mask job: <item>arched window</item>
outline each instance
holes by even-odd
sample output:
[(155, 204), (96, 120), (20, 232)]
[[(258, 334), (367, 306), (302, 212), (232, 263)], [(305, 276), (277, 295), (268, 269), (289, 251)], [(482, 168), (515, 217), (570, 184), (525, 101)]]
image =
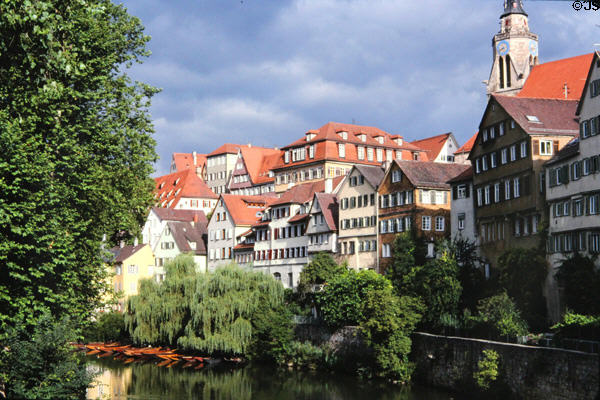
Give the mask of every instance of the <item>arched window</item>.
[(275, 274), (274, 272), (274, 277), (277, 281), (281, 281), (281, 274), (277, 272)]
[(505, 64), (506, 70), (506, 88), (511, 87), (511, 67), (510, 56), (508, 55), (506, 55), (506, 60)]
[(501, 89), (504, 88), (504, 61), (503, 57), (499, 57), (499, 86)]

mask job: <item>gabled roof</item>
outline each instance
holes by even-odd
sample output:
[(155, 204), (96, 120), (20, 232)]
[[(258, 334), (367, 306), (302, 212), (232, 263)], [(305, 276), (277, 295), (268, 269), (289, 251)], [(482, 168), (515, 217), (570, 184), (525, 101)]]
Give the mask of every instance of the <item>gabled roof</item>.
[(190, 153), (172, 153), (172, 162), (175, 167), (175, 172), (180, 172), (186, 169), (191, 168), (203, 167), (206, 163), (206, 154)]
[(413, 141), (412, 144), (422, 149), (427, 153), (428, 159), (432, 161), (435, 160), (443, 148), (445, 144), (452, 134), (452, 132), (446, 133), (423, 139)]
[(373, 188), (377, 189), (379, 185), (384, 177), (385, 173), (384, 169), (378, 166), (354, 165), (354, 169), (355, 167), (368, 182)]
[(315, 193), (315, 199), (318, 203), (321, 211), (322, 212), (328, 227), (332, 231), (338, 231), (338, 226), (339, 206), (336, 194), (326, 193)]
[(471, 166), (467, 166), (469, 167), (464, 171), (458, 175), (454, 177), (449, 180), (448, 181), (449, 184), (461, 182), (468, 181), (472, 180), (473, 174), (473, 169)]
[[(507, 112), (526, 133), (531, 134), (572, 135), (578, 135), (579, 131), (579, 125), (575, 117), (575, 112), (577, 105), (577, 101), (573, 100), (544, 99), (536, 98), (523, 98), (499, 95), (492, 95), (489, 104), (494, 100)], [(540, 122), (530, 120), (534, 117)]]
[(405, 175), (415, 187), (427, 187), (448, 189), (451, 187), (447, 182), (452, 178), (467, 170), (470, 166), (462, 164), (446, 163), (447, 164), (433, 162), (417, 161), (400, 161), (396, 160), (395, 162), (400, 168)]
[[(197, 255), (206, 255), (207, 225), (203, 223), (197, 223), (193, 224), (189, 222), (168, 222), (167, 225), (170, 229), (176, 244), (180, 252), (185, 253), (191, 252)], [(195, 250), (190, 246), (190, 242), (196, 243), (196, 248)]]
[(558, 163), (565, 160), (575, 156), (579, 154), (579, 150), (580, 144), (579, 138), (577, 137), (572, 140), (568, 143), (556, 154), (543, 165), (547, 166)]
[(157, 202), (157, 206), (174, 208), (182, 197), (190, 198), (209, 199), (216, 199), (218, 198), (204, 182), (191, 168), (181, 171), (155, 178), (155, 197)]
[(261, 217), (257, 216), (257, 212), (262, 212), (271, 203), (277, 199), (270, 196), (250, 196), (227, 194), (222, 194), (221, 197), (226, 208), (230, 215), (234, 225), (251, 225), (261, 219)]
[[(317, 181), (296, 185), (284, 192), (279, 199), (276, 199), (271, 205), (273, 206), (287, 204), (301, 204), (310, 201), (315, 193), (324, 192), (325, 188), (325, 180)], [(344, 176), (340, 176), (332, 179), (332, 187), (334, 191), (339, 184), (343, 180)]]
[(114, 256), (113, 262), (117, 263), (121, 263), (139, 251), (148, 244), (140, 244), (136, 246), (131, 245), (127, 245), (122, 247), (118, 246), (111, 248), (110, 251)]
[(187, 210), (167, 208), (153, 207), (152, 210), (158, 217), (160, 220), (169, 221), (181, 221), (207, 223), (207, 219), (205, 213), (201, 210)]
[(264, 148), (251, 146), (241, 146), (240, 151), (247, 171), (253, 184), (259, 184), (274, 181), (275, 178), (269, 176), (269, 172), (271, 169), (278, 161), (281, 156), (282, 151), (277, 149)]
[(565, 83), (568, 87), (566, 100), (579, 100), (585, 85), (585, 80), (591, 64), (594, 53), (591, 53), (574, 57), (558, 60), (537, 65), (533, 67), (523, 87), (516, 97), (533, 98), (560, 99), (565, 99)]
[(581, 108), (585, 100), (584, 100), (587, 92), (589, 89), (590, 80), (593, 72), (596, 65), (600, 66), (599, 61), (600, 63), (600, 54), (596, 51), (590, 64), (589, 70), (585, 81), (584, 86), (576, 112), (577, 117), (580, 114)]
[(477, 137), (478, 133), (477, 131), (466, 143), (457, 150), (454, 154), (468, 153), (471, 151)]

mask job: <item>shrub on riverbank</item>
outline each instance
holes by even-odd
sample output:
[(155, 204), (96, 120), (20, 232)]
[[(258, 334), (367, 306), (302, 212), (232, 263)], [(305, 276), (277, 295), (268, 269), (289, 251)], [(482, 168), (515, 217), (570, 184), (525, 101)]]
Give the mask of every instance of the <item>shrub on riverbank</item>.
[(93, 377), (92, 373), (88, 371), (83, 360), (78, 359), (69, 343), (76, 340), (75, 330), (71, 322), (67, 319), (57, 322), (53, 321), (49, 315), (44, 315), (31, 333), (22, 325), (9, 330), (0, 350), (0, 383), (5, 383), (6, 395), (8, 399), (78, 399), (85, 397), (86, 388), (91, 384)]
[(128, 333), (125, 325), (123, 313), (115, 311), (100, 313), (96, 321), (93, 321), (89, 326), (85, 328), (83, 334), (85, 342), (118, 342), (123, 341), (128, 338)]

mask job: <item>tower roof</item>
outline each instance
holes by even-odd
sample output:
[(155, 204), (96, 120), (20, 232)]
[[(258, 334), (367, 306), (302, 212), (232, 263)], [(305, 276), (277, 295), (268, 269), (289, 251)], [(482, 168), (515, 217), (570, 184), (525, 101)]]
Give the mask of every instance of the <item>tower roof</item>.
[(504, 0), (504, 12), (501, 16), (501, 18), (506, 16), (510, 14), (522, 14), (526, 16), (528, 14), (524, 11), (523, 7), (522, 0)]

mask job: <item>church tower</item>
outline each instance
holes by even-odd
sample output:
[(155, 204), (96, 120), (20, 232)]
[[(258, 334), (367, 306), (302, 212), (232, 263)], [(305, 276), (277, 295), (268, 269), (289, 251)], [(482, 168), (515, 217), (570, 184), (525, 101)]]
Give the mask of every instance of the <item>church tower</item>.
[(501, 25), (500, 32), (495, 35), (492, 41), (493, 53), (493, 63), (491, 73), (487, 85), (487, 95), (494, 94), (516, 95), (522, 88), (533, 66), (538, 64), (538, 36), (530, 32), (528, 24), (528, 16), (523, 7), (522, 0), (504, 0), (504, 11), (500, 18)]

